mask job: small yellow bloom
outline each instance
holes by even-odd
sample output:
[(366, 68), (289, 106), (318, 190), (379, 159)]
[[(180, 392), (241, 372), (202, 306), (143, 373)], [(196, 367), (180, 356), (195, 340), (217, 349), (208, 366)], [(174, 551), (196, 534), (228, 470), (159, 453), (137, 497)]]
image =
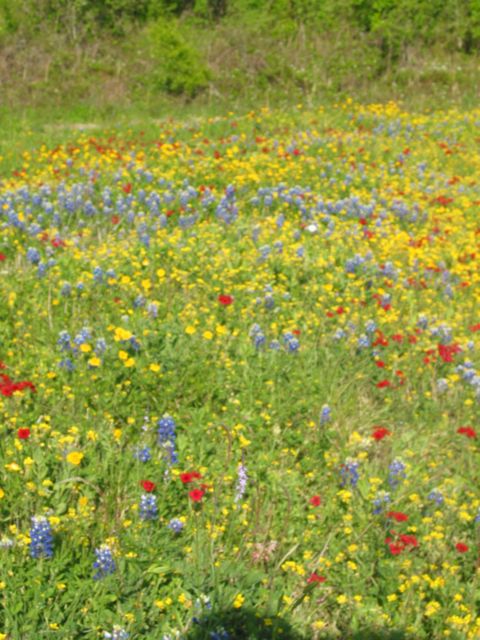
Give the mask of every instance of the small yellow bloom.
[(211, 331), (207, 330), (203, 332), (203, 335), (204, 339), (209, 340), (211, 340), (213, 337), (213, 333)]
[(190, 325), (185, 328), (185, 333), (188, 335), (193, 335), (195, 332), (196, 334), (196, 329), (194, 326)]
[(159, 372), (161, 368), (160, 365), (156, 364), (157, 363), (152, 363), (149, 368), (150, 368), (151, 371), (155, 373)]
[(233, 607), (237, 609), (241, 608), (245, 600), (244, 596), (240, 593), (235, 596), (233, 603)]
[(85, 343), (80, 345), (80, 351), (83, 353), (88, 353), (92, 351), (92, 349), (91, 345)]
[(101, 365), (101, 361), (98, 357), (94, 356), (88, 360), (88, 364), (92, 367), (98, 367)]
[(84, 457), (84, 454), (80, 452), (71, 452), (66, 456), (66, 460), (71, 464), (77, 466), (79, 465)]
[(131, 357), (124, 362), (124, 366), (128, 368), (130, 368), (134, 366), (135, 364), (135, 359)]
[(246, 438), (241, 434), (239, 436), (239, 440), (240, 444), (242, 447), (246, 447), (250, 445), (251, 443), (251, 441)]

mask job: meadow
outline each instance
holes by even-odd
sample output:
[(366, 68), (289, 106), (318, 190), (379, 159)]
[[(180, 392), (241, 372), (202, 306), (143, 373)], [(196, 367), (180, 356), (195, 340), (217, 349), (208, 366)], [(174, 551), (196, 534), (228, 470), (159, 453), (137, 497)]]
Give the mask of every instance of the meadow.
[(288, 111), (263, 109), (214, 117), (168, 119), (140, 127), (57, 131), (57, 141), (29, 140), (20, 154), (13, 146), (2, 145), (0, 188), (0, 429), (0, 636), (1, 640), (64, 639), (167, 640), (480, 639), (480, 470), (479, 439), (480, 367), (480, 109), (409, 112), (396, 103), (362, 105), (347, 100), (327, 108), (291, 107)]

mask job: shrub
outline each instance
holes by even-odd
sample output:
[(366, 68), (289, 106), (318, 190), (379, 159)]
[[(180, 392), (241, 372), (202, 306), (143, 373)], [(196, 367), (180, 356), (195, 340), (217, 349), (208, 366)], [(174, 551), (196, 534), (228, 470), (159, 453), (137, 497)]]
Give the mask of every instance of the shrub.
[(173, 94), (184, 94), (188, 97), (192, 98), (207, 86), (209, 78), (209, 72), (200, 55), (192, 45), (188, 43), (177, 28), (172, 20), (168, 21), (159, 19), (147, 28), (147, 44), (150, 58), (153, 66), (149, 73), (148, 84), (158, 91), (166, 91)]

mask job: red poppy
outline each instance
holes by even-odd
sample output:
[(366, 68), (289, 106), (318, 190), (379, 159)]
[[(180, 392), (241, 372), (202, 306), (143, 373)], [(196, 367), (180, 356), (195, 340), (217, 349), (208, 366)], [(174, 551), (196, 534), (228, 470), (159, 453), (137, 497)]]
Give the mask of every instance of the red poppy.
[(317, 583), (322, 583), (326, 581), (326, 578), (323, 576), (321, 576), (315, 572), (313, 572), (310, 576), (307, 581), (308, 584)]
[(5, 254), (0, 252), (0, 262), (6, 260), (6, 256)]
[(185, 472), (180, 474), (180, 478), (183, 484), (187, 484), (193, 482), (194, 479), (199, 479), (201, 478), (201, 474), (195, 471), (191, 472)]
[(460, 553), (465, 553), (469, 551), (469, 546), (464, 543), (463, 543), (460, 542), (455, 545), (456, 550)]
[(387, 513), (387, 517), (393, 519), (397, 522), (403, 522), (408, 521), (409, 517), (405, 514), (401, 512), (397, 512), (391, 511)]
[(387, 429), (383, 427), (378, 427), (373, 431), (372, 436), (375, 440), (379, 441), (386, 437), (387, 436), (391, 435), (391, 432)]
[(189, 496), (190, 498), (193, 502), (197, 502), (201, 501), (205, 493), (205, 491), (201, 489), (194, 489), (189, 492)]
[(385, 367), (385, 363), (381, 360), (377, 360), (376, 362), (375, 360), (375, 365), (379, 368), (383, 368)]
[(17, 435), (19, 439), (27, 439), (29, 438), (31, 433), (29, 428), (21, 428), (17, 430)]
[(480, 323), (477, 324), (470, 327), (470, 331), (475, 332), (480, 331)]
[(317, 507), (321, 505), (321, 497), (318, 495), (314, 495), (316, 496), (311, 497), (309, 501), (309, 502), (312, 506)]
[(477, 435), (475, 430), (471, 427), (467, 426), (468, 427), (461, 427), (457, 429), (457, 433), (464, 435), (469, 438), (474, 439), (475, 439)]
[(218, 302), (224, 306), (228, 306), (232, 304), (234, 300), (232, 296), (223, 294), (218, 295)]
[(122, 186), (122, 190), (127, 194), (131, 193), (132, 189), (132, 185), (131, 183), (127, 183)]
[(146, 480), (145, 480), (141, 482), (141, 485), (146, 492), (151, 492), (155, 490), (156, 486), (156, 485), (154, 482)]
[(117, 225), (115, 224), (119, 224), (120, 220), (120, 217), (117, 215), (112, 215), (111, 220), (112, 224)]

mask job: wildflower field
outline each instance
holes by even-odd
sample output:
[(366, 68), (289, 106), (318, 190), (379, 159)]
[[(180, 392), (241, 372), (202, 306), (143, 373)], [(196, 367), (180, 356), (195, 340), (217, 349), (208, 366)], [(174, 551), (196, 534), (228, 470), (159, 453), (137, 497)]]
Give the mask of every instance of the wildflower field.
[(27, 150), (13, 169), (6, 151), (0, 181), (0, 425), (0, 639), (17, 640), (98, 638), (184, 640), (365, 638), (480, 639), (480, 473), (479, 436), (480, 376), (480, 110), (409, 114), (396, 104), (361, 106), (348, 101), (329, 109), (292, 108), (289, 113), (261, 110), (245, 115), (159, 123), (145, 131), (115, 128), (66, 134), (64, 143)]

